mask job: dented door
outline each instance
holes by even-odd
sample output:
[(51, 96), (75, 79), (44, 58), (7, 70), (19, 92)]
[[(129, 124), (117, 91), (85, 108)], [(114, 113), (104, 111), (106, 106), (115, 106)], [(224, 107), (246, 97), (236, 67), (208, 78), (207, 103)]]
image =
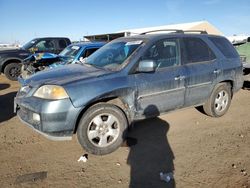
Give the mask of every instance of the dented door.
[(145, 53), (140, 60), (149, 60), (154, 61), (157, 66), (155, 72), (147, 73), (136, 73), (137, 97), (137, 109), (142, 115), (147, 116), (154, 116), (167, 111), (182, 107), (184, 103), (185, 85), (185, 70), (181, 64), (181, 55), (180, 50), (179, 39), (173, 38), (168, 38), (166, 39), (162, 39), (154, 43)]

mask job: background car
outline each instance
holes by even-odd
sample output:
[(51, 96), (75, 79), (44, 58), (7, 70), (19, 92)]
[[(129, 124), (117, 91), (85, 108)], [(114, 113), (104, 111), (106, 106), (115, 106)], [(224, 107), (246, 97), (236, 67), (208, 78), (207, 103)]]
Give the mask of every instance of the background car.
[(239, 54), (243, 65), (244, 71), (245, 74), (249, 74), (250, 72), (250, 37), (248, 37), (247, 40), (241, 43), (238, 43), (234, 44), (235, 47)]
[(68, 38), (62, 37), (47, 37), (45, 38), (36, 38), (30, 41), (21, 47), (22, 48), (7, 50), (1, 50), (0, 53), (0, 72), (4, 73), (7, 78), (11, 80), (17, 80), (17, 79), (20, 74), (21, 67), (21, 63), (22, 61), (33, 53), (41, 53), (48, 52), (57, 54), (61, 52), (64, 48), (70, 44), (71, 44), (71, 42)]
[(65, 48), (59, 55), (48, 53), (38, 53), (34, 54), (23, 60), (22, 64), (23, 64), (21, 71), (21, 75), (19, 79), (20, 83), (22, 79), (26, 79), (35, 73), (42, 70), (49, 69), (61, 66), (68, 64), (73, 64), (87, 57), (93, 53), (105, 44), (104, 42), (81, 42), (83, 43), (78, 43), (72, 44)]

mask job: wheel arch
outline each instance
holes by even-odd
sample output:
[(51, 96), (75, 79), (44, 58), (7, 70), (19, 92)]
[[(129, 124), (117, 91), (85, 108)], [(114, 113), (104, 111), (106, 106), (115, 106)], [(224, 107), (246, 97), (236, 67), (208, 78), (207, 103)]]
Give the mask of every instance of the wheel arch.
[(108, 96), (110, 97), (105, 97), (91, 102), (84, 108), (81, 111), (78, 115), (75, 125), (73, 133), (75, 134), (77, 130), (80, 120), (83, 115), (90, 107), (99, 103), (107, 103), (112, 104), (118, 107), (124, 114), (127, 120), (127, 121), (129, 125), (132, 121), (131, 114), (128, 109), (129, 107), (125, 100), (120, 97), (116, 96)]
[(233, 80), (225, 80), (218, 83), (225, 83), (229, 84), (231, 92), (231, 100), (233, 98), (234, 84)]
[[(233, 95), (233, 81), (229, 79), (230, 80), (224, 80), (216, 84), (212, 91), (211, 95), (210, 96), (205, 103), (204, 105), (203, 103), (203, 112), (209, 116), (214, 117), (220, 117), (224, 115), (228, 110), (231, 103), (231, 102)], [(215, 102), (218, 95), (218, 90), (219, 92), (224, 91), (219, 88), (222, 87), (222, 89), (228, 90), (228, 93), (229, 91), (231, 95), (232, 96), (228, 97), (226, 105), (222, 111), (221, 110), (217, 111), (215, 109)], [(221, 104), (218, 104), (220, 109)], [(219, 103), (221, 103), (220, 101)]]
[(7, 58), (9, 59), (5, 60), (1, 68), (1, 72), (3, 73), (5, 68), (8, 64), (17, 62), (20, 63), (22, 62), (22, 59), (16, 58)]

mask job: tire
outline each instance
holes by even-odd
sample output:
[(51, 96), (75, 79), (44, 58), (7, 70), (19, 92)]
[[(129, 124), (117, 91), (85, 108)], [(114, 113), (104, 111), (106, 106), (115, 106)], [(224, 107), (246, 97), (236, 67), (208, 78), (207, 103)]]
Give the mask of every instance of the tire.
[(91, 106), (83, 115), (79, 123), (77, 130), (77, 134), (78, 140), (82, 147), (88, 152), (97, 155), (103, 155), (108, 154), (114, 151), (120, 147), (125, 139), (128, 125), (128, 122), (126, 117), (122, 110), (118, 107), (112, 104), (104, 103), (98, 103), (98, 104)]
[(232, 93), (230, 84), (226, 83), (219, 83), (214, 89), (210, 97), (207, 102), (203, 105), (204, 112), (208, 115), (212, 117), (220, 117), (224, 115), (228, 110), (231, 103)]
[(9, 80), (16, 81), (21, 72), (21, 63), (11, 63), (7, 65), (6, 66), (4, 70), (4, 73), (5, 75)]

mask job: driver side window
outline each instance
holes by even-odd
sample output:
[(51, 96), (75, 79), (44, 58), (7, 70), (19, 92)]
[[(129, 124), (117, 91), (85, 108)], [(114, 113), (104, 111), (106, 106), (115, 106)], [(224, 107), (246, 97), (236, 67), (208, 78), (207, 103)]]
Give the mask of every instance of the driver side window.
[(50, 51), (54, 49), (55, 48), (52, 40), (41, 40), (43, 41), (39, 41), (36, 45), (35, 47), (39, 50), (37, 51)]
[(177, 39), (164, 39), (159, 41), (158, 41), (150, 47), (142, 57), (142, 60), (151, 60), (155, 61), (156, 65), (157, 65), (157, 69), (174, 66), (176, 66), (180, 64), (180, 63), (179, 43)]

